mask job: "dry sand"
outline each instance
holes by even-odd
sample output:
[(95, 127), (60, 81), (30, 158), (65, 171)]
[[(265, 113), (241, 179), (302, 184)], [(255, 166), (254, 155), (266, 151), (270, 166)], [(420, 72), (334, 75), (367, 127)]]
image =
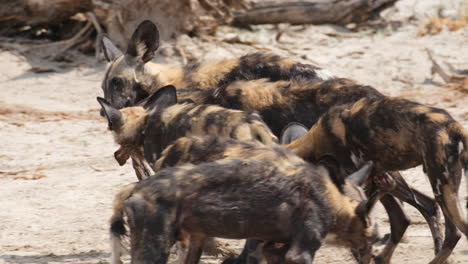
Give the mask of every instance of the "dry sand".
[[(0, 263), (108, 263), (109, 253), (107, 221), (110, 215), (113, 195), (120, 187), (136, 179), (130, 165), (119, 167), (112, 157), (116, 147), (103, 119), (99, 118), (96, 97), (102, 95), (100, 85), (105, 69), (105, 62), (95, 62), (94, 58), (79, 56), (74, 63), (60, 64), (38, 59), (31, 55), (24, 57), (15, 51), (2, 49), (0, 53), (0, 136), (3, 142), (0, 151)], [(425, 15), (433, 13), (441, 2), (447, 9), (457, 9), (460, 1), (425, 1), (403, 0), (385, 14), (390, 18), (403, 21), (403, 26), (395, 30), (381, 29), (374, 33), (350, 33), (332, 26), (279, 26), (284, 32), (279, 42), (275, 41), (277, 30), (270, 26), (256, 27), (254, 33), (223, 27), (216, 39), (228, 39), (238, 35), (241, 41), (251, 41), (252, 45), (197, 40), (181, 37), (176, 44), (185, 49), (188, 55), (203, 58), (217, 58), (237, 56), (258, 49), (266, 49), (301, 61), (318, 63), (338, 76), (352, 78), (362, 83), (372, 85), (388, 95), (400, 96), (446, 109), (468, 129), (468, 95), (442, 87), (440, 77), (431, 78), (429, 61), (424, 48), (433, 50), (437, 58), (450, 63), (460, 69), (468, 69), (468, 27), (452, 33), (446, 31), (434, 36), (417, 37), (418, 28)], [(407, 232), (407, 239), (396, 250), (392, 263), (428, 263), (433, 256), (432, 240), (426, 223), (417, 211), (407, 205), (405, 207), (413, 222)], [(355, 263), (347, 250), (324, 246), (319, 252), (316, 263)], [(403, 173), (412, 186), (432, 196), (427, 179), (419, 167)], [(467, 239), (461, 238), (451, 258), (456, 263), (468, 263)], [(171, 44), (166, 44), (161, 53), (168, 56), (158, 56), (159, 61), (181, 60), (172, 55)], [(380, 206), (376, 214), (384, 232), (388, 232), (388, 219)], [(32, 67), (54, 68), (56, 72), (38, 74), (28, 71)], [(231, 248), (240, 249), (242, 243), (238, 241), (225, 241)], [(203, 262), (219, 262), (222, 258), (204, 257)], [(464, 182), (459, 196), (466, 197)], [(407, 21), (414, 14), (416, 19)]]

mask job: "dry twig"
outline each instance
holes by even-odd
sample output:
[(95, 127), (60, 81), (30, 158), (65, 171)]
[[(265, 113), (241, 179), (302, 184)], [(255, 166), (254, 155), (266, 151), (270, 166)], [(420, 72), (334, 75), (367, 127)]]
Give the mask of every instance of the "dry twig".
[[(428, 56), (432, 63), (431, 70), (431, 74), (433, 75), (437, 73), (443, 79), (446, 84), (447, 87), (456, 90), (463, 92), (468, 93), (468, 76), (462, 75), (458, 75), (455, 71), (454, 73), (453, 65), (450, 70), (452, 72), (448, 73), (446, 72), (435, 59), (432, 52), (428, 49), (426, 49)], [(464, 71), (457, 71), (460, 72), (466, 72)]]

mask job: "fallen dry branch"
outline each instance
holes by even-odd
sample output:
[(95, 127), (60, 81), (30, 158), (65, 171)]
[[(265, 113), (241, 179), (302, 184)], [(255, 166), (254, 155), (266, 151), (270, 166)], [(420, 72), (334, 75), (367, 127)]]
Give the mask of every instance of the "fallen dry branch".
[[(81, 45), (85, 44), (90, 41), (90, 37), (94, 29), (97, 32), (96, 41), (102, 39), (103, 33), (102, 27), (99, 24), (94, 13), (88, 11), (86, 15), (82, 14), (79, 16), (83, 21), (87, 21), (73, 36), (65, 40), (58, 41), (50, 43), (35, 45), (31, 47), (28, 51), (29, 52), (37, 54), (41, 54), (41, 58), (48, 58), (57, 61), (63, 61), (66, 57), (66, 52), (71, 49)], [(98, 53), (100, 46), (95, 43), (96, 47), (95, 52), (96, 58)]]
[(99, 54), (102, 49), (101, 45), (103, 37), (104, 37), (104, 31), (99, 23), (99, 22), (94, 12), (87, 12), (88, 18), (92, 23), (96, 31), (97, 36), (96, 34), (95, 45), (95, 57), (98, 58), (99, 56)]
[(301, 1), (287, 0), (272, 0), (268, 1), (252, 0), (102, 0), (13, 0), (0, 2), (0, 33), (15, 34), (27, 32), (28, 28), (34, 36), (43, 29), (50, 33), (44, 34), (68, 40), (50, 44), (54, 52), (39, 52), (39, 54), (53, 54), (52, 58), (57, 59), (62, 57), (64, 52), (79, 45), (83, 50), (91, 51), (93, 46), (97, 57), (102, 36), (105, 32), (115, 44), (123, 49), (137, 25), (143, 20), (148, 19), (156, 23), (159, 27), (162, 40), (172, 39), (181, 34), (187, 34), (191, 36), (211, 34), (215, 33), (219, 25), (232, 23), (245, 25), (270, 23), (315, 24), (331, 23), (336, 24), (361, 23), (378, 14), (382, 10), (394, 4), (397, 0), (305, 0)]
[(120, 48), (125, 48), (126, 44), (134, 30), (141, 21), (148, 19), (156, 23), (160, 30), (161, 38), (164, 40), (170, 39), (180, 34), (198, 35), (211, 34), (215, 33), (219, 25), (228, 24), (232, 19), (232, 13), (249, 5), (249, 0), (238, 0), (234, 1), (218, 0), (101, 0), (95, 2), (94, 12), (101, 23), (106, 29), (108, 35)]
[(336, 24), (345, 25), (349, 23), (361, 23), (378, 14), (384, 9), (393, 5), (398, 0), (331, 0), (327, 1), (319, 0), (291, 1), (275, 0), (273, 1), (260, 1), (256, 2), (253, 8), (235, 13), (234, 18), (234, 24), (241, 25), (274, 24), (280, 23), (303, 24)]
[[(125, 48), (126, 44), (137, 25), (147, 18), (158, 24), (161, 32), (161, 38), (166, 40), (175, 37), (180, 34), (199, 35), (215, 33), (219, 24), (228, 24), (232, 19), (232, 13), (249, 5), (249, 0), (238, 0), (234, 1), (220, 0), (49, 0), (11, 0), (9, 1), (0, 1), (0, 34), (11, 36), (19, 35), (33, 37), (41, 36), (52, 39), (70, 39), (63, 43), (54, 43), (57, 54), (55, 58), (60, 57), (63, 52), (78, 45), (89, 51), (90, 42), (95, 47), (96, 55), (99, 50), (100, 40), (105, 32), (120, 48)], [(83, 21), (87, 20), (88, 24), (83, 28)], [(95, 38), (93, 43), (89, 41), (91, 37)], [(93, 24), (91, 29), (89, 23)]]
[(431, 70), (431, 75), (437, 74), (441, 77), (446, 84), (446, 87), (466, 93), (468, 93), (468, 75), (461, 75), (457, 73), (468, 72), (468, 71), (457, 71), (452, 68), (454, 67), (449, 68), (450, 73), (447, 73), (440, 64), (435, 59), (432, 52), (428, 49), (426, 49), (429, 58), (432, 63)]
[(93, 0), (11, 0), (7, 1), (1, 1), (0, 6), (0, 27), (2, 32), (10, 33), (19, 27), (26, 26), (48, 25), (53, 24), (57, 25), (71, 18), (70, 17), (78, 13), (92, 10), (93, 6)]
[(65, 52), (74, 47), (85, 42), (89, 37), (90, 36), (93, 24), (89, 20), (87, 23), (76, 35), (69, 39), (63, 41), (52, 43), (54, 45), (59, 45), (60, 47), (58, 51), (51, 58), (54, 60), (59, 60), (63, 57)]

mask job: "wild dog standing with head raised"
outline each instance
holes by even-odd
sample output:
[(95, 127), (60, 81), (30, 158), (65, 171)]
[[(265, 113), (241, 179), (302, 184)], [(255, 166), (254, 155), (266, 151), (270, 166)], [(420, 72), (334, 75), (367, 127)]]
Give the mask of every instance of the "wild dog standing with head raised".
[(168, 85), (173, 85), (179, 90), (192, 89), (206, 90), (224, 86), (238, 80), (252, 80), (262, 78), (268, 78), (273, 81), (300, 78), (322, 80), (331, 78), (331, 74), (313, 65), (299, 63), (295, 61), (275, 55), (264, 53), (255, 53), (236, 58), (210, 62), (192, 63), (185, 66), (157, 64), (151, 61), (154, 57), (155, 53), (159, 46), (159, 31), (155, 24), (146, 20), (137, 27), (130, 40), (125, 53), (121, 52), (108, 38), (103, 38), (103, 44), (105, 56), (109, 63), (102, 85), (105, 99), (113, 106), (119, 109), (126, 106), (132, 106), (161, 87)]
[(362, 98), (382, 98), (384, 95), (371, 86), (361, 85), (352, 80), (343, 78), (335, 78), (330, 80), (322, 81), (302, 79), (296, 79), (288, 81), (279, 81), (273, 82), (266, 79), (262, 79), (249, 81), (239, 81), (217, 89), (212, 93), (211, 97), (207, 97), (205, 92), (200, 92), (186, 95), (186, 97), (196, 102), (204, 100), (229, 108), (238, 109), (246, 111), (257, 111), (273, 132), (278, 137), (288, 124), (292, 122), (297, 122), (302, 124), (309, 128), (329, 109), (334, 106), (355, 102)]
[(308, 133), (287, 146), (304, 159), (312, 161), (325, 154), (333, 155), (345, 166), (352, 167), (368, 160), (374, 161), (375, 167), (370, 188), (375, 188), (374, 183), (378, 183), (385, 172), (403, 170), (421, 165), (428, 176), (437, 202), (440, 206), (444, 215), (446, 224), (446, 237), (442, 248), (431, 263), (443, 263), (449, 256), (460, 237), (459, 230), (468, 236), (468, 224), (463, 216), (458, 197), (458, 191), (463, 167), (467, 175), (468, 164), (468, 135), (460, 123), (456, 122), (445, 110), (426, 106), (408, 100), (396, 98), (369, 99), (364, 98), (355, 103), (332, 108), (310, 129)]

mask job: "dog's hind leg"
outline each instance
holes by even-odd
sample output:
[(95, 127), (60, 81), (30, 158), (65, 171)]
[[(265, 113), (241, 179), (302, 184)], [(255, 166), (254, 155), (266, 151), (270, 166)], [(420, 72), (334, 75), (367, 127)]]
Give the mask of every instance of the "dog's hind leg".
[(466, 233), (465, 222), (461, 213), (461, 208), (459, 204), (458, 191), (461, 179), (461, 166), (458, 161), (453, 167), (445, 169), (445, 171), (441, 171), (441, 166), (437, 166), (436, 164), (429, 164), (426, 162), (428, 165), (426, 170), (437, 202), (440, 206), (444, 215), (445, 223), (445, 239), (443, 243), (441, 251), (436, 256), (430, 263), (433, 264), (445, 263), (448, 258), (461, 237), (460, 227), (465, 229), (461, 231)]
[(410, 220), (403, 210), (400, 202), (391, 195), (387, 194), (380, 200), (388, 214), (390, 222), (391, 232), (390, 237), (387, 241), (385, 246), (383, 250), (379, 255), (375, 257), (375, 264), (384, 264), (389, 263), (395, 249), (401, 240), (407, 228), (410, 224)]
[(423, 216), (428, 224), (429, 225), (434, 242), (434, 250), (436, 255), (441, 250), (442, 246), (443, 237), (441, 229), (441, 217), (439, 209), (437, 204), (434, 199), (429, 197), (415, 189), (411, 188), (402, 177), (400, 173), (395, 172), (391, 174), (397, 183), (395, 189), (390, 193), (394, 196), (402, 201), (407, 203), (411, 205), (417, 209)]
[(201, 256), (206, 238), (207, 237), (201, 236), (199, 236), (191, 234), (190, 237), (189, 248), (187, 253), (185, 257), (184, 264), (198, 264)]

